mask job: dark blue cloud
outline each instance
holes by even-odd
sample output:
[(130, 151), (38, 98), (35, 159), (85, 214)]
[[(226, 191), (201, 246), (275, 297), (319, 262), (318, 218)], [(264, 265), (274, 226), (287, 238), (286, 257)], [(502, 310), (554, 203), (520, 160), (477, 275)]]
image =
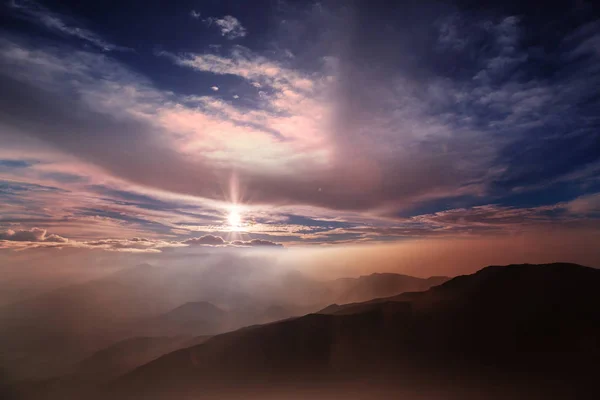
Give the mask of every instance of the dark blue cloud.
[(9, 181), (0, 180), (0, 195), (13, 195), (17, 194), (21, 192), (33, 192), (37, 191), (48, 192), (53, 192), (68, 193), (68, 190), (63, 189), (55, 187), (42, 185), (23, 182)]
[(589, 186), (583, 186), (577, 181), (570, 182), (564, 181), (536, 188), (531, 188), (525, 187), (519, 191), (507, 194), (502, 190), (503, 195), (499, 195), (496, 199), (496, 203), (512, 207), (534, 207), (554, 204), (573, 200), (588, 193), (595, 193), (600, 191), (600, 182)]
[(33, 163), (25, 160), (0, 160), (0, 168), (12, 169), (13, 168), (25, 168), (29, 167), (34, 164)]
[(476, 196), (469, 195), (467, 196), (459, 196), (420, 202), (415, 206), (399, 212), (393, 215), (400, 217), (408, 217), (434, 213), (438, 211), (459, 208), (463, 208), (482, 204), (481, 203), (482, 199)]
[(494, 182), (497, 187), (509, 189), (515, 187), (544, 184), (553, 179), (575, 171), (580, 170), (589, 165), (600, 161), (600, 125), (593, 129), (577, 134), (567, 133), (563, 136), (558, 136), (548, 139), (542, 139), (537, 141), (533, 138), (524, 138), (505, 148), (501, 154), (501, 159), (508, 167), (501, 177)]
[(91, 217), (100, 217), (109, 218), (118, 221), (120, 221), (128, 225), (138, 225), (145, 229), (155, 232), (162, 233), (170, 233), (170, 227), (164, 225), (160, 223), (142, 217), (131, 215), (121, 212), (97, 208), (88, 208), (82, 207), (73, 209), (71, 215), (75, 218), (84, 216)]
[(182, 208), (186, 208), (185, 204), (179, 203), (162, 201), (147, 195), (123, 190), (115, 189), (101, 185), (91, 185), (86, 188), (101, 195), (106, 196), (105, 200), (118, 204), (125, 205), (132, 205), (141, 208), (152, 210), (172, 210)]
[[(213, 222), (218, 221), (213, 215), (203, 213), (200, 207), (181, 202), (171, 201), (163, 201), (147, 195), (134, 192), (116, 189), (102, 185), (88, 185), (87, 189), (101, 195), (103, 200), (111, 204), (130, 206), (145, 210), (166, 211), (173, 215), (185, 217), (191, 217), (198, 221), (204, 222)], [(128, 218), (120, 213), (111, 213), (111, 215), (116, 215), (117, 219)], [(173, 225), (190, 225), (189, 221), (185, 222), (173, 222)]]
[(72, 183), (84, 183), (88, 181), (88, 178), (83, 176), (68, 173), (60, 172), (49, 172), (45, 173), (40, 173), (40, 177), (44, 179), (48, 179), (54, 181), (67, 184)]
[(349, 227), (353, 225), (353, 224), (346, 222), (341, 221), (323, 220), (316, 219), (303, 216), (299, 215), (287, 214), (287, 222), (290, 224), (303, 225), (309, 227), (315, 227), (328, 229), (343, 228)]

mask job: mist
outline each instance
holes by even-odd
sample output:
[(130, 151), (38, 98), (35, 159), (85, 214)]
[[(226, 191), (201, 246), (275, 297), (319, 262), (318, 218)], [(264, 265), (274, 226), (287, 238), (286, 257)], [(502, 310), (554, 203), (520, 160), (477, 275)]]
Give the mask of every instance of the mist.
[[(286, 291), (275, 288), (287, 274), (297, 273), (316, 280), (331, 280), (344, 277), (353, 277), (380, 272), (400, 273), (424, 278), (437, 275), (452, 276), (473, 273), (483, 266), (525, 263), (571, 262), (592, 266), (600, 266), (600, 248), (594, 245), (600, 241), (600, 233), (596, 230), (553, 229), (545, 231), (536, 230), (512, 235), (452, 238), (412, 238), (387, 244), (374, 244), (368, 243), (331, 246), (307, 246), (282, 249), (247, 249), (202, 247), (167, 249), (159, 253), (139, 253), (67, 248), (61, 249), (41, 248), (24, 251), (0, 250), (0, 306), (23, 300), (54, 289), (103, 277), (142, 264), (148, 264), (153, 267), (170, 269), (173, 274), (197, 271), (210, 267), (223, 270), (223, 276), (233, 280), (229, 275), (235, 270), (235, 286), (241, 290), (264, 293), (267, 286), (285, 300)], [(169, 292), (156, 294), (168, 297)]]

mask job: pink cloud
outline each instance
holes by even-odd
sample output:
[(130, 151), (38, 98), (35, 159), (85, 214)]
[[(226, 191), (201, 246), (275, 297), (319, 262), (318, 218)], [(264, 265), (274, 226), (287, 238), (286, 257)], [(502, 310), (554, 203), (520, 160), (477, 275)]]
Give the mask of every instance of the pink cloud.
[(249, 241), (234, 240), (236, 241), (231, 242), (232, 245), (237, 246), (259, 247), (266, 246), (282, 247), (282, 245), (278, 243), (272, 241), (259, 239), (253, 239)]
[(225, 240), (219, 236), (209, 235), (205, 235), (200, 237), (188, 239), (181, 242), (188, 245), (204, 245), (217, 246), (226, 244)]
[(46, 230), (35, 227), (28, 230), (13, 230), (9, 229), (4, 232), (0, 232), (0, 240), (12, 241), (25, 242), (42, 242), (63, 243), (67, 243), (68, 239), (58, 235), (54, 234), (48, 235)]

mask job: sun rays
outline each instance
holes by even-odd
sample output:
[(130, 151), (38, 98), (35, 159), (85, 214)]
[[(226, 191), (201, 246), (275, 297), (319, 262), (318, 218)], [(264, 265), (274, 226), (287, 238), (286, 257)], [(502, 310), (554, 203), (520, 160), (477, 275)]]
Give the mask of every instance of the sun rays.
[(229, 223), (229, 228), (233, 230), (237, 230), (241, 228), (242, 224), (242, 219), (239, 211), (237, 207), (233, 206), (229, 212), (227, 219), (228, 225)]

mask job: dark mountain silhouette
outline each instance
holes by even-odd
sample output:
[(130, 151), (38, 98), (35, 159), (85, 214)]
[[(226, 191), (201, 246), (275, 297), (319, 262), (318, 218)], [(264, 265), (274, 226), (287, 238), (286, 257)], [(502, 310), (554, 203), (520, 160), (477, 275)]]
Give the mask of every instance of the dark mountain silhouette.
[(100, 382), (109, 380), (125, 373), (139, 366), (147, 363), (163, 355), (181, 348), (188, 347), (199, 344), (207, 340), (209, 336), (200, 337), (183, 336), (179, 337), (136, 337), (123, 340), (97, 352), (78, 363), (74, 369), (75, 373), (72, 379), (80, 379), (88, 381)]
[(73, 371), (63, 376), (39, 380), (29, 380), (14, 382), (3, 387), (0, 381), (0, 394), (7, 394), (1, 399), (33, 399), (74, 398), (87, 397), (99, 390), (109, 381), (165, 354), (179, 349), (197, 345), (207, 340), (211, 336), (203, 336), (197, 337), (183, 336), (181, 337), (135, 337), (126, 339), (98, 351), (73, 366)]
[[(144, 264), (122, 270), (99, 279), (63, 287), (24, 301), (0, 307), (0, 342), (4, 344), (0, 362), (16, 379), (41, 378), (64, 375), (78, 362), (97, 351), (123, 339), (139, 336), (213, 335), (242, 327), (306, 314), (337, 300), (340, 296), (350, 299), (361, 299), (398, 294), (406, 290), (418, 290), (428, 280), (392, 274), (381, 275), (379, 280), (373, 276), (325, 282), (320, 282), (293, 271), (265, 271), (258, 265), (233, 265), (225, 258), (211, 263), (204, 267), (161, 267)], [(199, 299), (205, 300), (226, 312), (226, 316), (203, 308)], [(385, 285), (385, 279), (395, 282), (391, 285)], [(404, 285), (400, 281), (411, 282)]]
[(329, 315), (346, 315), (359, 314), (371, 311), (375, 311), (394, 310), (394, 312), (399, 312), (402, 310), (409, 313), (412, 309), (410, 302), (400, 301), (393, 299), (382, 298), (375, 301), (364, 302), (360, 303), (353, 303), (341, 305), (333, 304), (317, 312), (316, 314)]
[(350, 398), (393, 398), (401, 394), (415, 398), (591, 398), (598, 393), (594, 373), (600, 359), (600, 271), (572, 264), (490, 266), (472, 275), (458, 277), (425, 292), (411, 293), (349, 306), (333, 306), (321, 313), (243, 329), (214, 337), (201, 345), (173, 352), (135, 370), (116, 381), (107, 393), (114, 398), (188, 398), (265, 398), (266, 394), (277, 396), (299, 395), (326, 398), (328, 393)]
[(335, 281), (333, 286), (337, 292), (334, 301), (341, 304), (365, 301), (375, 298), (382, 297), (388, 297), (407, 292), (423, 291), (443, 283), (451, 278), (445, 277), (441, 277), (419, 278), (400, 274), (390, 273), (375, 273), (373, 274), (356, 278), (342, 278)]

